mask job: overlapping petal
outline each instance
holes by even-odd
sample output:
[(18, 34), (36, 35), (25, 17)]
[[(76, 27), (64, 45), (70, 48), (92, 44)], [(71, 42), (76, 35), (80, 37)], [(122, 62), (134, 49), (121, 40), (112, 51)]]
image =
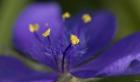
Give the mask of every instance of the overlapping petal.
[(33, 70), (30, 68), (29, 68), (21, 62), (21, 61), (14, 57), (6, 56), (0, 56), (0, 82), (24, 82), (30, 80), (30, 81), (41, 80), (45, 80), (49, 82), (51, 80), (53, 82), (57, 79), (57, 75), (53, 74), (45, 73)]
[[(60, 36), (63, 30), (62, 21), (61, 17), (60, 15), (61, 11), (58, 4), (54, 3), (49, 3), (47, 4), (43, 3), (37, 4), (35, 3), (25, 8), (25, 9), (21, 14), (17, 20), (15, 24), (15, 27), (13, 31), (14, 35), (13, 40), (14, 44), (16, 47), (16, 49), (22, 52), (28, 56), (30, 56), (34, 59), (46, 64), (50, 66), (55, 69), (57, 69), (57, 66), (54, 58), (53, 55), (52, 55), (46, 52), (51, 52), (51, 50), (47, 48), (55, 44)], [(29, 25), (32, 24), (37, 24), (39, 25), (39, 29), (36, 33), (36, 34), (30, 32), (29, 29)], [(51, 33), (48, 40), (48, 37), (47, 39), (41, 36), (45, 31), (49, 29), (49, 28), (51, 29)], [(51, 42), (52, 44), (49, 43)]]
[(27, 77), (20, 80), (18, 81), (23, 82), (56, 82), (58, 78), (56, 73), (52, 72), (54, 73), (45, 73), (34, 75), (30, 77), (27, 78)]
[(72, 74), (78, 77), (84, 78), (95, 77), (101, 77), (114, 76), (129, 75), (133, 75), (140, 74), (140, 70), (139, 72), (140, 66), (140, 62), (139, 64), (140, 60), (140, 33), (136, 33), (134, 34), (129, 36), (123, 39), (117, 43), (110, 49), (103, 54), (102, 54), (94, 60), (74, 70), (72, 70)]
[[(71, 67), (73, 68), (79, 64), (83, 62), (91, 57), (92, 57), (100, 51), (104, 49), (111, 41), (115, 33), (116, 29), (116, 20), (112, 13), (105, 11), (94, 11), (96, 12), (91, 11), (87, 11), (79, 14), (75, 17), (69, 19), (65, 21), (67, 27), (71, 34), (75, 34), (79, 37), (80, 41), (80, 43), (77, 47), (76, 45), (77, 48), (73, 48), (76, 49), (71, 51), (73, 51), (70, 55), (69, 60), (70, 58)], [(89, 22), (85, 23), (83, 17), (85, 15), (87, 15), (87, 21), (90, 17), (91, 18)]]

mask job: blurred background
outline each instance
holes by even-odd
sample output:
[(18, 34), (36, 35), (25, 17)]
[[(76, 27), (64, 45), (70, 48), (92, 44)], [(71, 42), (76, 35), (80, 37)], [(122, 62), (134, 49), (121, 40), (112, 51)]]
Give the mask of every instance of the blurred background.
[[(137, 31), (140, 31), (140, 0), (0, 0), (0, 53), (12, 53), (7, 51), (7, 47), (8, 49), (12, 49), (11, 37), (12, 33), (12, 28), (15, 21), (17, 17), (24, 7), (33, 3), (43, 2), (45, 3), (55, 1), (53, 2), (58, 2), (62, 7), (63, 11), (68, 11), (72, 13), (73, 14), (77, 13), (81, 10), (87, 8), (95, 10), (101, 9), (102, 11), (103, 9), (111, 11), (116, 15), (118, 24), (118, 30), (115, 39), (116, 40), (120, 39), (127, 35)], [(136, 82), (140, 82), (140, 76), (130, 76), (126, 77), (120, 77), (106, 78), (100, 81), (101, 82)]]

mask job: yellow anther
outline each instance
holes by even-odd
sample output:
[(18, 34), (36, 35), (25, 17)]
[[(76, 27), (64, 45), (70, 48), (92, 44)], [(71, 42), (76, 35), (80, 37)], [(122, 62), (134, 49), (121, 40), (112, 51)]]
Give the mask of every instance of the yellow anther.
[(82, 19), (84, 23), (88, 23), (91, 22), (92, 18), (89, 14), (84, 14), (82, 17)]
[(70, 37), (71, 43), (72, 45), (76, 45), (79, 44), (80, 40), (79, 39), (76, 35), (72, 34)]
[(50, 35), (51, 29), (49, 28), (41, 35), (44, 37), (48, 37)]
[(39, 25), (37, 24), (29, 24), (29, 30), (30, 32), (34, 32), (38, 31), (39, 27)]
[(64, 20), (71, 17), (71, 14), (69, 12), (65, 12), (62, 16), (62, 17)]

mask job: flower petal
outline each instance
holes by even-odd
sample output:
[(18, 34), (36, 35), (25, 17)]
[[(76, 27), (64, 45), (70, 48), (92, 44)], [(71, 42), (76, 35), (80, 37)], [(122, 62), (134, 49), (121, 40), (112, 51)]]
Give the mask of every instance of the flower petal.
[[(50, 3), (46, 4), (42, 3), (38, 4), (36, 3), (31, 5), (26, 8), (25, 9), (22, 13), (17, 20), (15, 24), (14, 32), (13, 33), (14, 35), (13, 40), (14, 44), (16, 47), (16, 49), (24, 53), (28, 56), (30, 56), (34, 59), (39, 61), (50, 66), (55, 69), (57, 68), (55, 63), (54, 58), (53, 56), (47, 53), (46, 52), (45, 50), (48, 45), (50, 46), (50, 40), (52, 44), (55, 44), (58, 38), (62, 32), (63, 28), (60, 27), (64, 27), (62, 25), (62, 20), (60, 14), (61, 12), (59, 7), (58, 4), (54, 3)], [(39, 30), (35, 33), (31, 33), (29, 30), (29, 25), (32, 24), (39, 24), (36, 26), (39, 26)], [(44, 34), (46, 30), (47, 30), (49, 29), (51, 30), (49, 38), (47, 36), (46, 38), (42, 36), (43, 32)], [(49, 32), (46, 34), (45, 35), (49, 34)], [(49, 52), (50, 50), (46, 51)]]
[[(72, 34), (76, 34), (79, 38), (80, 39), (80, 43), (77, 47), (79, 48), (76, 48), (75, 52), (72, 53), (70, 59), (71, 67), (73, 68), (77, 65), (92, 57), (107, 46), (111, 41), (111, 40), (115, 33), (116, 27), (116, 23), (115, 18), (110, 12), (102, 11), (93, 12), (89, 11), (90, 12), (83, 12), (79, 15), (71, 19), (66, 20), (66, 24), (68, 28), (68, 29)], [(84, 15), (87, 15), (87, 19), (86, 18), (84, 19), (83, 18)], [(88, 21), (89, 19), (89, 22), (85, 23), (84, 20), (86, 20)], [(91, 19), (88, 18), (90, 17)]]
[(76, 70), (72, 70), (72, 74), (78, 77), (86, 78), (93, 77), (99, 77), (114, 76), (127, 75), (131, 75), (140, 74), (140, 62), (139, 64), (140, 60), (140, 33), (136, 33), (134, 34), (129, 36), (123, 39), (117, 43), (110, 49), (103, 54), (102, 54), (99, 56), (94, 60), (80, 67), (75, 69)]
[(27, 82), (25, 81), (30, 82), (56, 82), (58, 78), (57, 75), (58, 74), (52, 73), (43, 73), (45, 74), (41, 74), (30, 76), (32, 77), (25, 78), (19, 81), (21, 82), (24, 81), (22, 82)]
[(0, 56), (0, 82), (21, 82), (25, 79), (29, 79), (31, 78), (43, 80), (43, 79), (50, 80), (56, 80), (56, 75), (51, 74), (47, 74), (44, 72), (45, 73), (37, 71), (36, 71), (29, 68), (22, 63), (22, 62), (15, 58), (10, 56)]

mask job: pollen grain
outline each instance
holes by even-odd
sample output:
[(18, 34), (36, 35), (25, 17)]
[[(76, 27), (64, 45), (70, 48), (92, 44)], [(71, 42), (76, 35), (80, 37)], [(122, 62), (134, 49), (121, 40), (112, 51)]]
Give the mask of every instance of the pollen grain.
[(29, 30), (30, 32), (34, 32), (38, 31), (39, 27), (39, 25), (37, 24), (29, 24)]
[(48, 37), (50, 35), (51, 31), (51, 29), (49, 28), (41, 35), (44, 37)]
[(79, 44), (80, 40), (79, 39), (76, 35), (72, 34), (70, 37), (71, 43), (72, 45), (76, 45)]
[(92, 18), (90, 15), (91, 14), (83, 14), (82, 19), (84, 23), (88, 23), (91, 22)]
[(70, 18), (71, 16), (72, 15), (68, 12), (65, 12), (62, 16), (62, 17), (64, 20)]

